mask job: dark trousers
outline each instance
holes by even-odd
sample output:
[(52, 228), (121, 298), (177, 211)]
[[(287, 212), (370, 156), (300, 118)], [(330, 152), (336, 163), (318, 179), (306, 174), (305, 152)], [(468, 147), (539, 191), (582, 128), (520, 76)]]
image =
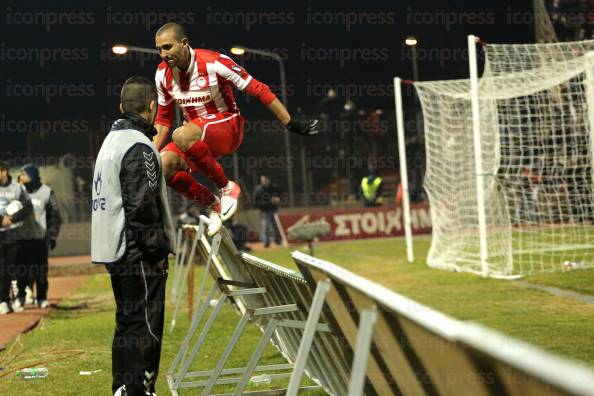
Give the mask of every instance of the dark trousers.
[(10, 299), (11, 280), (18, 279), (17, 263), (18, 245), (15, 243), (4, 243), (0, 242), (0, 303), (3, 302), (9, 303)]
[[(25, 296), (25, 287), (28, 286), (36, 285), (36, 295), (37, 301), (47, 300), (48, 282), (48, 247), (45, 239), (36, 239), (32, 240), (24, 240), (19, 243), (19, 261), (20, 265), (25, 265), (27, 274), (26, 284), (22, 284), (24, 278), (17, 278), (20, 299)], [(23, 294), (21, 295), (21, 289)]]
[(281, 238), (274, 215), (275, 215), (276, 211), (269, 211), (261, 210), (261, 239), (265, 247), (269, 247), (270, 243), (272, 237), (276, 244), (281, 244)]
[(108, 267), (111, 277), (111, 281), (116, 303), (116, 325), (112, 347), (112, 392), (125, 385), (128, 396), (144, 395), (148, 392), (154, 392), (159, 366), (164, 319), (165, 288), (167, 276), (167, 271), (154, 264), (139, 260), (137, 263), (117, 265)]

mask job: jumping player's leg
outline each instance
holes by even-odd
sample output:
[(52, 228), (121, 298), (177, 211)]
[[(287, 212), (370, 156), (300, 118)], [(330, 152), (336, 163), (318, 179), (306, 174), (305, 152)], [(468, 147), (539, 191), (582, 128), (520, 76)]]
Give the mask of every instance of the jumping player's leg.
[(224, 170), (213, 155), (208, 145), (202, 141), (202, 128), (194, 122), (190, 122), (176, 129), (173, 133), (172, 138), (177, 147), (188, 156), (190, 156), (202, 172), (220, 188), (225, 187), (229, 181), (226, 176)]
[(190, 169), (185, 160), (178, 154), (171, 150), (164, 149), (161, 153), (163, 172), (167, 184), (193, 202), (204, 206), (208, 206), (215, 202), (216, 198), (206, 187), (196, 181), (189, 172)]
[(222, 220), (218, 214), (220, 211), (220, 199), (214, 195), (204, 186), (196, 181), (190, 173), (191, 169), (185, 156), (174, 143), (170, 143), (161, 150), (161, 154), (163, 173), (167, 184), (195, 203), (212, 208), (211, 209), (210, 221), (207, 232), (210, 237), (218, 232), (222, 226)]
[(242, 128), (243, 120), (239, 114), (225, 113), (200, 117), (175, 130), (173, 134), (173, 139), (178, 148), (194, 163), (200, 171), (217, 184), (221, 193), (221, 205), (220, 214), (223, 221), (229, 219), (236, 212), (238, 205), (238, 200), (241, 190), (237, 184), (227, 179), (220, 164), (216, 161), (215, 157), (229, 154), (236, 150), (241, 142), (243, 133)]

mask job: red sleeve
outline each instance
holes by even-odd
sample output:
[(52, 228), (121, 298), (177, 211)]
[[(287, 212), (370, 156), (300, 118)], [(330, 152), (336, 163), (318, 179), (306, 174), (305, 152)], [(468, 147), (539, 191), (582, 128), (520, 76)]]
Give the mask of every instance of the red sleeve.
[(242, 67), (238, 65), (229, 57), (223, 54), (218, 54), (218, 57), (214, 63), (214, 67), (217, 74), (234, 85), (238, 89), (243, 91), (252, 79), (252, 76)]
[(172, 125), (174, 109), (173, 100), (169, 104), (165, 105), (158, 104), (158, 108), (156, 117), (154, 123), (168, 127)]
[(245, 91), (248, 95), (258, 98), (263, 105), (266, 106), (270, 105), (276, 98), (276, 96), (270, 89), (267, 85), (253, 78), (252, 78), (248, 85), (246, 86)]
[(218, 54), (218, 58), (215, 62), (216, 73), (226, 80), (231, 82), (238, 90), (245, 90), (248, 95), (258, 98), (263, 105), (267, 106), (277, 98), (267, 85), (254, 79), (244, 68), (238, 65), (229, 57), (223, 54)]

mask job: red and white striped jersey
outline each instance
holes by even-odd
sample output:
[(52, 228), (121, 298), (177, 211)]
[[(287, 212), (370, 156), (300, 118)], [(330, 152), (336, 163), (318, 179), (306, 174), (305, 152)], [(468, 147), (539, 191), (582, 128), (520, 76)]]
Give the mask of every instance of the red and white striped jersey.
[(169, 105), (173, 101), (179, 105), (187, 121), (206, 115), (226, 112), (239, 113), (232, 89), (234, 85), (238, 90), (244, 90), (252, 80), (252, 76), (244, 69), (227, 56), (211, 50), (190, 48), (190, 65), (187, 71), (183, 72), (176, 68), (170, 68), (164, 60), (158, 67), (155, 78), (158, 95), (158, 104), (164, 107)]

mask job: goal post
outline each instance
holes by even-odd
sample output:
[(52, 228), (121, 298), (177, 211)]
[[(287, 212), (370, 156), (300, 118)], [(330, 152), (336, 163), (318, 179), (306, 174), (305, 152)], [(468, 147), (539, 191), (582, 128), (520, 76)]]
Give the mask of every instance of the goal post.
[[(591, 163), (594, 164), (594, 51), (589, 53), (585, 56), (587, 56), (588, 67), (586, 69), (586, 77), (584, 81), (586, 95), (588, 106), (588, 114), (589, 136), (590, 149)], [(592, 184), (594, 187), (594, 172), (592, 172), (591, 179)]]
[(402, 187), (402, 211), (406, 245), (407, 257), (408, 262), (413, 262), (414, 258), (411, 219), (410, 200), (409, 196), (408, 173), (408, 168), (406, 155), (404, 122), (402, 98), (401, 85), (401, 79), (398, 77), (394, 77), (394, 87), (396, 118), (397, 139), (400, 176)]
[(484, 179), (485, 175), (482, 166), (482, 151), (480, 121), (478, 73), (476, 47), (477, 37), (473, 35), (468, 35), (468, 42), (469, 70), (470, 76), (470, 91), (472, 114), (473, 146), (474, 150), (474, 159), (476, 186), (476, 193), (478, 217), (479, 237), (480, 260), (481, 276), (487, 276), (489, 272), (487, 246), (485, 205), (484, 186)]
[(594, 41), (547, 44), (488, 44), (483, 47), (485, 61), (483, 73), (479, 77), (475, 35), (468, 38), (470, 75), (468, 79), (414, 82), (423, 112), (427, 165), (424, 186), (430, 201), (433, 224), (433, 235), (427, 263), (436, 268), (472, 272), (485, 276), (509, 278), (531, 273), (594, 265), (594, 207), (592, 198), (594, 141)]

